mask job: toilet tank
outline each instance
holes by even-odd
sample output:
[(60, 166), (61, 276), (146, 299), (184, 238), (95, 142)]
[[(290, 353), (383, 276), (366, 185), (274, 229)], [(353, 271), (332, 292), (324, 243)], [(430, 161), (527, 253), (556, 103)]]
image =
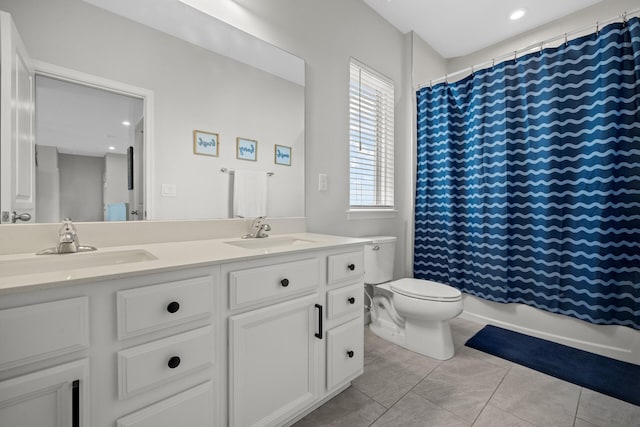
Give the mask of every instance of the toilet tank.
[(378, 236), (374, 237), (370, 237), (371, 243), (365, 244), (364, 253), (364, 282), (367, 284), (378, 284), (387, 282), (393, 279), (393, 272), (395, 253), (396, 237), (390, 236)]

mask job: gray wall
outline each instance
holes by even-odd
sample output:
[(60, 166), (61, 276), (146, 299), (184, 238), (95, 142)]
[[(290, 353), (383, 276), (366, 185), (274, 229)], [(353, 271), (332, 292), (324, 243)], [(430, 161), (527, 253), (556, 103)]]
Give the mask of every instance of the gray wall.
[(76, 221), (103, 221), (103, 186), (104, 158), (63, 154), (59, 154), (58, 163), (60, 174), (60, 213), (62, 218), (69, 217)]
[[(412, 189), (413, 173), (411, 160), (413, 151), (412, 102), (414, 95), (411, 89), (411, 71), (412, 42), (360, 0), (242, 0), (242, 15), (233, 24), (306, 60), (306, 212), (309, 231), (350, 236), (393, 235), (399, 238), (396, 254), (395, 277), (403, 276), (408, 256), (404, 248), (413, 245), (410, 236), (413, 196)], [(349, 207), (348, 186), (349, 175), (348, 154), (348, 89), (350, 57), (353, 57), (392, 79), (395, 84), (395, 146), (395, 196), (398, 213), (396, 218), (348, 220), (346, 212)], [(328, 174), (328, 191), (318, 192), (318, 173)], [(225, 17), (232, 21), (234, 16)]]

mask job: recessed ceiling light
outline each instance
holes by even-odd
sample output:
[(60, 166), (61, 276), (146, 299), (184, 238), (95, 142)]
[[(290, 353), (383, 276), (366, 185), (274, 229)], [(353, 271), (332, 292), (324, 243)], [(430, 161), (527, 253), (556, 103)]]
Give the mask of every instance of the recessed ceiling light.
[(510, 14), (510, 20), (517, 20), (522, 18), (526, 13), (526, 9), (520, 8), (521, 9), (517, 9)]
[(122, 125), (126, 126), (130, 126), (130, 122), (125, 120), (125, 121), (122, 122)]
[(109, 146), (108, 149), (110, 150), (114, 150), (117, 148), (114, 146)]

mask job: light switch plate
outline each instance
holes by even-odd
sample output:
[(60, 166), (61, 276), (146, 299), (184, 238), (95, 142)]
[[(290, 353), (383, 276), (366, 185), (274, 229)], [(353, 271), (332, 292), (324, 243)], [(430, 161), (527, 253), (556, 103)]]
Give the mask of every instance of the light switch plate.
[(328, 185), (328, 179), (327, 174), (321, 173), (318, 176), (318, 190), (321, 191), (327, 191)]
[(174, 184), (162, 184), (161, 191), (161, 196), (164, 197), (176, 197), (176, 185)]

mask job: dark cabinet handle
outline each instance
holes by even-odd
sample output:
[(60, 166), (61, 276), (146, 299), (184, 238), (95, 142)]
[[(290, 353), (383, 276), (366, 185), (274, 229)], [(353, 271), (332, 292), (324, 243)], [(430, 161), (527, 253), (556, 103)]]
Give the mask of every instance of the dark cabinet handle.
[(354, 271), (355, 270), (355, 266), (354, 264), (349, 264), (347, 267), (350, 271)]
[(348, 304), (355, 304), (355, 298), (353, 297), (350, 297), (346, 300), (350, 303)]
[(319, 319), (318, 323), (319, 327), (319, 332), (315, 333), (315, 337), (319, 339), (323, 339), (323, 309), (322, 305), (318, 304), (315, 304), (315, 307), (319, 310), (318, 315), (318, 319)]
[(353, 358), (354, 354), (354, 351), (350, 350), (348, 352), (347, 350), (347, 355), (349, 358)]
[(282, 287), (287, 287), (289, 285), (289, 281), (286, 277), (279, 282), (281, 283)]
[(172, 313), (176, 313), (179, 310), (180, 306), (180, 304), (176, 301), (172, 301), (172, 302), (168, 304), (167, 309), (168, 312), (174, 314)]
[(80, 427), (80, 392), (79, 388), (80, 384), (80, 380), (76, 380), (72, 382), (72, 424), (71, 422), (72, 427)]
[(176, 356), (174, 356), (170, 358), (168, 362), (168, 367), (171, 369), (173, 369), (179, 366), (181, 362), (181, 361), (180, 357)]

